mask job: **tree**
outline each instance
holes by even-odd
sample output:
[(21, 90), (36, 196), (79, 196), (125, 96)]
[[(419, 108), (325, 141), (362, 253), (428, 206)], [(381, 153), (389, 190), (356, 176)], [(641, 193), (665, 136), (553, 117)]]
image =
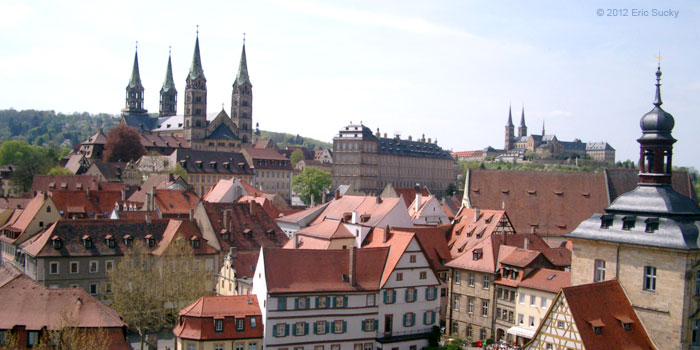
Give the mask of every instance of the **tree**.
[(330, 173), (313, 167), (305, 167), (303, 171), (292, 178), (292, 188), (294, 192), (298, 193), (301, 199), (306, 205), (310, 205), (312, 194), (316, 201), (320, 199), (323, 193), (330, 189), (331, 183), (332, 183)]
[(53, 349), (68, 350), (97, 350), (108, 349), (110, 345), (110, 338), (106, 329), (102, 328), (78, 328), (79, 322), (78, 317), (74, 317), (70, 311), (64, 310), (60, 314), (58, 319), (51, 329), (44, 331), (39, 343), (36, 347), (39, 350), (49, 350)]
[(196, 259), (192, 247), (179, 235), (174, 239), (160, 256), (153, 255), (142, 242), (137, 242), (127, 252), (114, 270), (108, 274), (112, 285), (111, 306), (124, 317), (124, 322), (140, 334), (142, 350), (148, 332), (156, 332), (165, 327), (173, 328), (180, 309), (207, 293), (207, 285), (213, 275), (200, 265), (200, 261)]
[(300, 161), (305, 159), (304, 155), (302, 151), (298, 149), (296, 149), (291, 153), (290, 158), (291, 165), (294, 167)]
[(52, 168), (48, 171), (49, 176), (50, 175), (72, 175), (72, 173), (67, 169), (63, 167), (57, 166)]
[(141, 144), (139, 133), (134, 129), (124, 124), (121, 124), (108, 131), (105, 147), (103, 160), (107, 162), (125, 161), (131, 161), (136, 160), (145, 154), (145, 147)]
[(60, 152), (58, 149), (30, 145), (23, 141), (10, 140), (4, 142), (0, 148), (0, 164), (11, 164), (16, 167), (12, 176), (12, 182), (19, 188), (20, 192), (27, 192), (31, 187), (34, 175), (47, 173), (51, 167), (57, 163)]

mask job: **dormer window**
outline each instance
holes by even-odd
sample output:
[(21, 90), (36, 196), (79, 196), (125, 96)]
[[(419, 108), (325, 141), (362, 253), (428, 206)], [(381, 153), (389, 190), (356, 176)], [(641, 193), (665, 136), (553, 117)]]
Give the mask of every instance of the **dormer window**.
[(634, 216), (625, 216), (622, 218), (623, 224), (622, 229), (625, 230), (630, 230), (635, 227), (636, 217)]
[(114, 248), (116, 243), (114, 237), (111, 235), (107, 235), (105, 238), (106, 241), (109, 248)]
[(602, 327), (599, 327), (593, 326), (593, 330), (595, 334), (599, 335), (602, 334)]
[(595, 334), (598, 335), (602, 334), (602, 329), (605, 325), (600, 318), (588, 322), (591, 324), (591, 325)]
[(131, 235), (128, 234), (123, 237), (124, 246), (129, 247), (132, 245), (133, 240), (131, 236)]
[(92, 248), (92, 240), (90, 236), (86, 235), (85, 234), (82, 238), (83, 243), (85, 248), (90, 249), (88, 248)]
[(150, 234), (145, 236), (145, 240), (148, 247), (153, 247), (155, 243), (155, 241), (152, 235), (151, 236)]
[(52, 237), (53, 248), (56, 249), (61, 249), (62, 247), (62, 242), (61, 238), (60, 238), (56, 236)]
[(659, 219), (657, 218), (647, 218), (645, 221), (646, 226), (645, 228), (645, 232), (650, 233), (652, 233), (659, 229)]
[(191, 244), (193, 248), (194, 249), (198, 249), (200, 246), (200, 241), (198, 237), (194, 236), (193, 236), (191, 240)]
[(268, 238), (273, 239), (274, 239), (275, 233), (276, 232), (272, 229), (270, 229), (266, 231)]
[(606, 214), (605, 214), (601, 216), (601, 224), (600, 228), (605, 229), (606, 229), (613, 225), (611, 224), (613, 223), (614, 215)]
[(222, 333), (223, 331), (223, 319), (215, 319), (214, 322), (215, 332), (218, 333)]
[(475, 249), (473, 252), (473, 260), (479, 260), (483, 255), (483, 251), (480, 249)]

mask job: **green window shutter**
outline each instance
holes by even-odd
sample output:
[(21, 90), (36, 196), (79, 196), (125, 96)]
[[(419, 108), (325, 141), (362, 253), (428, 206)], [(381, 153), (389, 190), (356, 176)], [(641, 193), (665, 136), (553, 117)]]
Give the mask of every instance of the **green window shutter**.
[(409, 294), (410, 290), (407, 288), (405, 291), (405, 302), (407, 302), (411, 299), (408, 298), (410, 298)]
[(435, 311), (431, 311), (431, 324), (434, 324), (435, 323), (436, 313)]
[(297, 333), (297, 329), (296, 324), (293, 324), (291, 325), (292, 329), (292, 334), (293, 336), (297, 336), (298, 335)]
[(330, 329), (330, 323), (331, 322), (327, 321), (325, 323), (325, 329), (326, 333), (329, 333)]
[(361, 322), (361, 327), (362, 331), (366, 331), (366, 322), (367, 321), (363, 320)]
[(298, 298), (295, 298), (294, 301), (294, 306), (295, 310), (299, 308), (299, 302)]
[(436, 287), (431, 288), (433, 289), (433, 299), (431, 300), (435, 300), (437, 297), (438, 288)]
[(309, 332), (309, 323), (306, 323), (305, 321), (304, 326), (304, 335), (307, 335)]
[(393, 290), (392, 293), (392, 303), (395, 303), (396, 301), (396, 290)]
[(332, 298), (332, 307), (335, 308), (336, 306), (336, 298), (338, 297), (334, 296)]
[(428, 312), (424, 312), (424, 314), (423, 321), (426, 326), (428, 323)]
[(342, 333), (346, 333), (347, 327), (347, 322), (345, 321), (343, 321), (343, 324)]
[(289, 328), (290, 328), (289, 324), (285, 324), (284, 327), (285, 325), (285, 336), (288, 336), (289, 334)]
[(413, 289), (413, 300), (416, 301), (417, 301), (418, 290), (417, 289)]
[(348, 298), (347, 296), (343, 296), (343, 302), (344, 300), (343, 304), (345, 308), (346, 307), (348, 306)]
[(316, 323), (312, 323), (313, 333), (314, 334), (318, 334), (317, 329)]
[(426, 301), (427, 300), (432, 300), (429, 297), (430, 294), (429, 293), (430, 287), (426, 287), (425, 290)]
[(374, 322), (374, 328), (376, 332), (378, 329), (378, 319), (375, 319)]
[(310, 307), (310, 297), (306, 297), (305, 300), (305, 309), (309, 309)]
[(403, 326), (406, 327), (407, 327), (407, 318), (408, 314), (404, 314), (403, 317)]
[(277, 334), (277, 327), (278, 327), (277, 325), (273, 325), (273, 335), (276, 336), (277, 336), (278, 332)]
[(384, 303), (387, 304), (388, 298), (387, 300), (388, 294), (386, 290), (383, 292), (384, 296)]
[(319, 306), (319, 298), (321, 297), (316, 297), (315, 300), (315, 308), (318, 308)]

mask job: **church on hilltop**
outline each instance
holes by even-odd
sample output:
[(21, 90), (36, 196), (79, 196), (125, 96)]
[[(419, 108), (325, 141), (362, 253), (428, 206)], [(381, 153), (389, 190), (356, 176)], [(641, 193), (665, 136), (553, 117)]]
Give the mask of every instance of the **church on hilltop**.
[(141, 82), (138, 63), (138, 52), (135, 53), (131, 78), (126, 88), (126, 104), (122, 112), (121, 122), (137, 130), (143, 135), (167, 136), (183, 140), (172, 147), (177, 148), (190, 148), (196, 150), (223, 151), (240, 151), (242, 147), (253, 145), (259, 138), (259, 129), (252, 130), (252, 86), (248, 73), (244, 40), (237, 76), (233, 83), (230, 116), (223, 108), (217, 113), (207, 114), (207, 81), (205, 77), (200, 54), (198, 33), (197, 35), (191, 67), (186, 78), (184, 110), (182, 115), (177, 114), (178, 95), (173, 77), (171, 59), (169, 55), (165, 79), (160, 92), (159, 112), (157, 116), (149, 114), (144, 106), (144, 88)]

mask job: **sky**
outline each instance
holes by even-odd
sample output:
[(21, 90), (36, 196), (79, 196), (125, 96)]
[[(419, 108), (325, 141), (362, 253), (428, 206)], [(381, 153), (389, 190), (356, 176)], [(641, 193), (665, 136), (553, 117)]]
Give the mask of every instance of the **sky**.
[(359, 122), (383, 133), (437, 139), (440, 146), (455, 151), (482, 149), (488, 145), (503, 149), (505, 124), (511, 104), (517, 128), (523, 106), (529, 132), (540, 134), (544, 122), (547, 134), (556, 134), (560, 140), (607, 141), (617, 150), (617, 160), (638, 160), (639, 119), (653, 107), (655, 71), (661, 53), (663, 108), (676, 118), (674, 165), (700, 167), (698, 132), (700, 123), (700, 2), (616, 1), (613, 8), (610, 1), (375, 1), (261, 0), (191, 1), (52, 1), (0, 0), (0, 108), (53, 110), (64, 113), (81, 112), (118, 114), (124, 105), (125, 89), (130, 77), (136, 41), (147, 110), (156, 113), (170, 46), (180, 112), (198, 24), (202, 62), (208, 86), (208, 111), (230, 110), (231, 93), (245, 32), (248, 66), (253, 89), (253, 119), (265, 130), (298, 134), (329, 142), (349, 122)]

